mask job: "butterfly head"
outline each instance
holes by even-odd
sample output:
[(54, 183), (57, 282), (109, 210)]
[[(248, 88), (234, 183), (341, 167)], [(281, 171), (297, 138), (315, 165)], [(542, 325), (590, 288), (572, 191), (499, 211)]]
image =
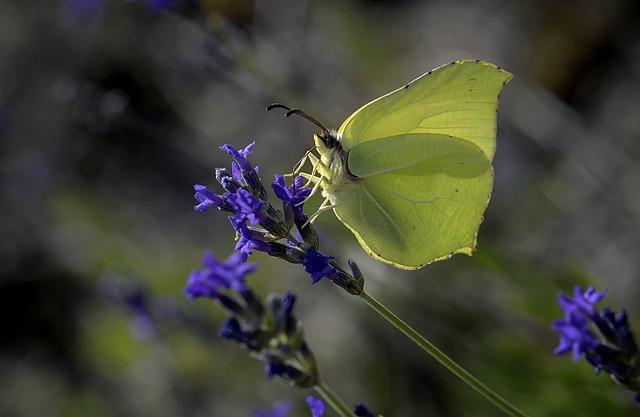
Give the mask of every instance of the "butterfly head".
[(347, 175), (352, 182), (358, 178), (349, 173), (346, 162), (347, 158), (347, 153), (342, 149), (340, 138), (337, 131), (327, 129), (317, 120), (299, 109), (292, 109), (280, 103), (274, 103), (267, 107), (268, 111), (278, 107), (287, 110), (286, 117), (296, 114), (310, 121), (320, 128), (321, 132), (314, 134), (314, 139), (315, 147), (319, 154), (321, 164), (317, 165), (316, 167), (322, 176), (331, 182), (341, 183), (343, 178)]
[(340, 148), (340, 140), (336, 131), (332, 129), (328, 130), (323, 128), (321, 132), (314, 135), (314, 140), (318, 149), (323, 147), (329, 150)]
[(341, 149), (339, 138), (336, 131), (332, 129), (330, 130), (325, 127), (316, 119), (299, 109), (295, 108), (292, 109), (280, 103), (273, 103), (266, 108), (269, 111), (275, 108), (282, 108), (287, 110), (286, 117), (288, 117), (295, 114), (304, 118), (310, 121), (320, 128), (321, 132), (314, 135), (314, 140), (317, 148), (321, 153), (330, 153), (333, 149), (337, 150)]

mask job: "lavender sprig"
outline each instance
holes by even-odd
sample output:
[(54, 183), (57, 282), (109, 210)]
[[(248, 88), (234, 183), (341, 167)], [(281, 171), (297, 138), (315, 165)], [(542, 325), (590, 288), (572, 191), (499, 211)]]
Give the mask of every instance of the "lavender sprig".
[(596, 292), (593, 287), (589, 287), (583, 294), (581, 286), (576, 286), (574, 290), (574, 297), (570, 298), (560, 293), (558, 299), (559, 305), (565, 313), (564, 319), (554, 321), (552, 328), (560, 333), (560, 343), (553, 353), (560, 355), (572, 352), (572, 358), (575, 363), (584, 355), (585, 359), (594, 367), (597, 374), (605, 370), (615, 382), (636, 393), (636, 401), (640, 402), (640, 353), (634, 337), (628, 323), (626, 312), (622, 310), (616, 313), (608, 307), (599, 312), (595, 304), (604, 298), (606, 291)]
[(315, 359), (305, 340), (301, 324), (292, 313), (296, 298), (293, 293), (287, 292), (282, 295), (271, 294), (265, 303), (255, 294), (245, 281), (245, 276), (257, 268), (256, 264), (246, 264), (247, 254), (240, 252), (235, 252), (223, 263), (210, 254), (205, 254), (203, 261), (204, 269), (194, 271), (190, 274), (184, 292), (190, 300), (200, 297), (214, 299), (230, 316), (223, 324), (219, 333), (221, 337), (234, 341), (251, 352), (253, 356), (266, 363), (266, 374), (269, 379), (278, 376), (290, 385), (302, 388), (312, 387), (318, 383), (318, 374)]
[[(227, 144), (219, 148), (234, 158), (230, 172), (223, 168), (216, 168), (216, 179), (226, 192), (220, 194), (216, 194), (203, 185), (195, 185), (195, 197), (199, 204), (193, 207), (198, 211), (205, 211), (213, 206), (229, 214), (229, 219), (237, 233), (235, 249), (247, 255), (252, 255), (254, 249), (296, 264), (302, 264), (314, 283), (325, 277), (355, 296), (363, 291), (364, 280), (355, 263), (350, 261), (350, 272), (341, 267), (332, 256), (325, 256), (319, 252), (319, 238), (303, 210), (303, 203), (310, 196), (312, 189), (304, 187), (304, 180), (301, 176), (295, 177), (291, 185), (287, 185), (284, 176), (277, 175), (272, 186), (275, 195), (281, 200), (282, 210), (278, 210), (270, 203), (265, 189), (258, 175), (258, 169), (251, 164), (248, 158), (255, 144), (254, 142), (240, 150)], [(294, 225), (298, 232), (296, 239), (292, 232)]]

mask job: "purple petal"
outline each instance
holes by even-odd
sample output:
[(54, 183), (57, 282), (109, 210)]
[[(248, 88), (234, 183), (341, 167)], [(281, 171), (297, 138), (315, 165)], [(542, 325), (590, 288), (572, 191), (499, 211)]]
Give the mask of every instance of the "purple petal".
[(315, 398), (311, 396), (306, 397), (306, 401), (309, 407), (312, 414), (312, 417), (323, 417), (324, 415), (325, 408), (325, 404), (322, 400)]

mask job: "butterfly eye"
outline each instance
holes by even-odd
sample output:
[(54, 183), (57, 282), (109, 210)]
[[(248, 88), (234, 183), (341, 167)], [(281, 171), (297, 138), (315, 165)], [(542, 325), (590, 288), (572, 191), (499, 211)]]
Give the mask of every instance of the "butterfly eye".
[(321, 136), (320, 137), (325, 145), (328, 149), (332, 149), (336, 146), (337, 142), (337, 139), (333, 133), (329, 132), (322, 132)]

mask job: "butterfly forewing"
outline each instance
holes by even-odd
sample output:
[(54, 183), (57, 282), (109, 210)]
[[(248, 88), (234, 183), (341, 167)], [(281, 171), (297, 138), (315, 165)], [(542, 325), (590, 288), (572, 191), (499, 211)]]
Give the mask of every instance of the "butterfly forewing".
[(488, 62), (466, 60), (450, 63), (427, 73), (408, 84), (362, 107), (343, 123), (338, 132), (341, 138), (343, 149), (349, 150), (361, 143), (380, 138), (409, 133), (434, 133), (452, 136), (469, 141), (477, 145), (491, 161), (495, 150), (496, 114), (498, 96), (505, 83), (511, 78), (511, 74)]

